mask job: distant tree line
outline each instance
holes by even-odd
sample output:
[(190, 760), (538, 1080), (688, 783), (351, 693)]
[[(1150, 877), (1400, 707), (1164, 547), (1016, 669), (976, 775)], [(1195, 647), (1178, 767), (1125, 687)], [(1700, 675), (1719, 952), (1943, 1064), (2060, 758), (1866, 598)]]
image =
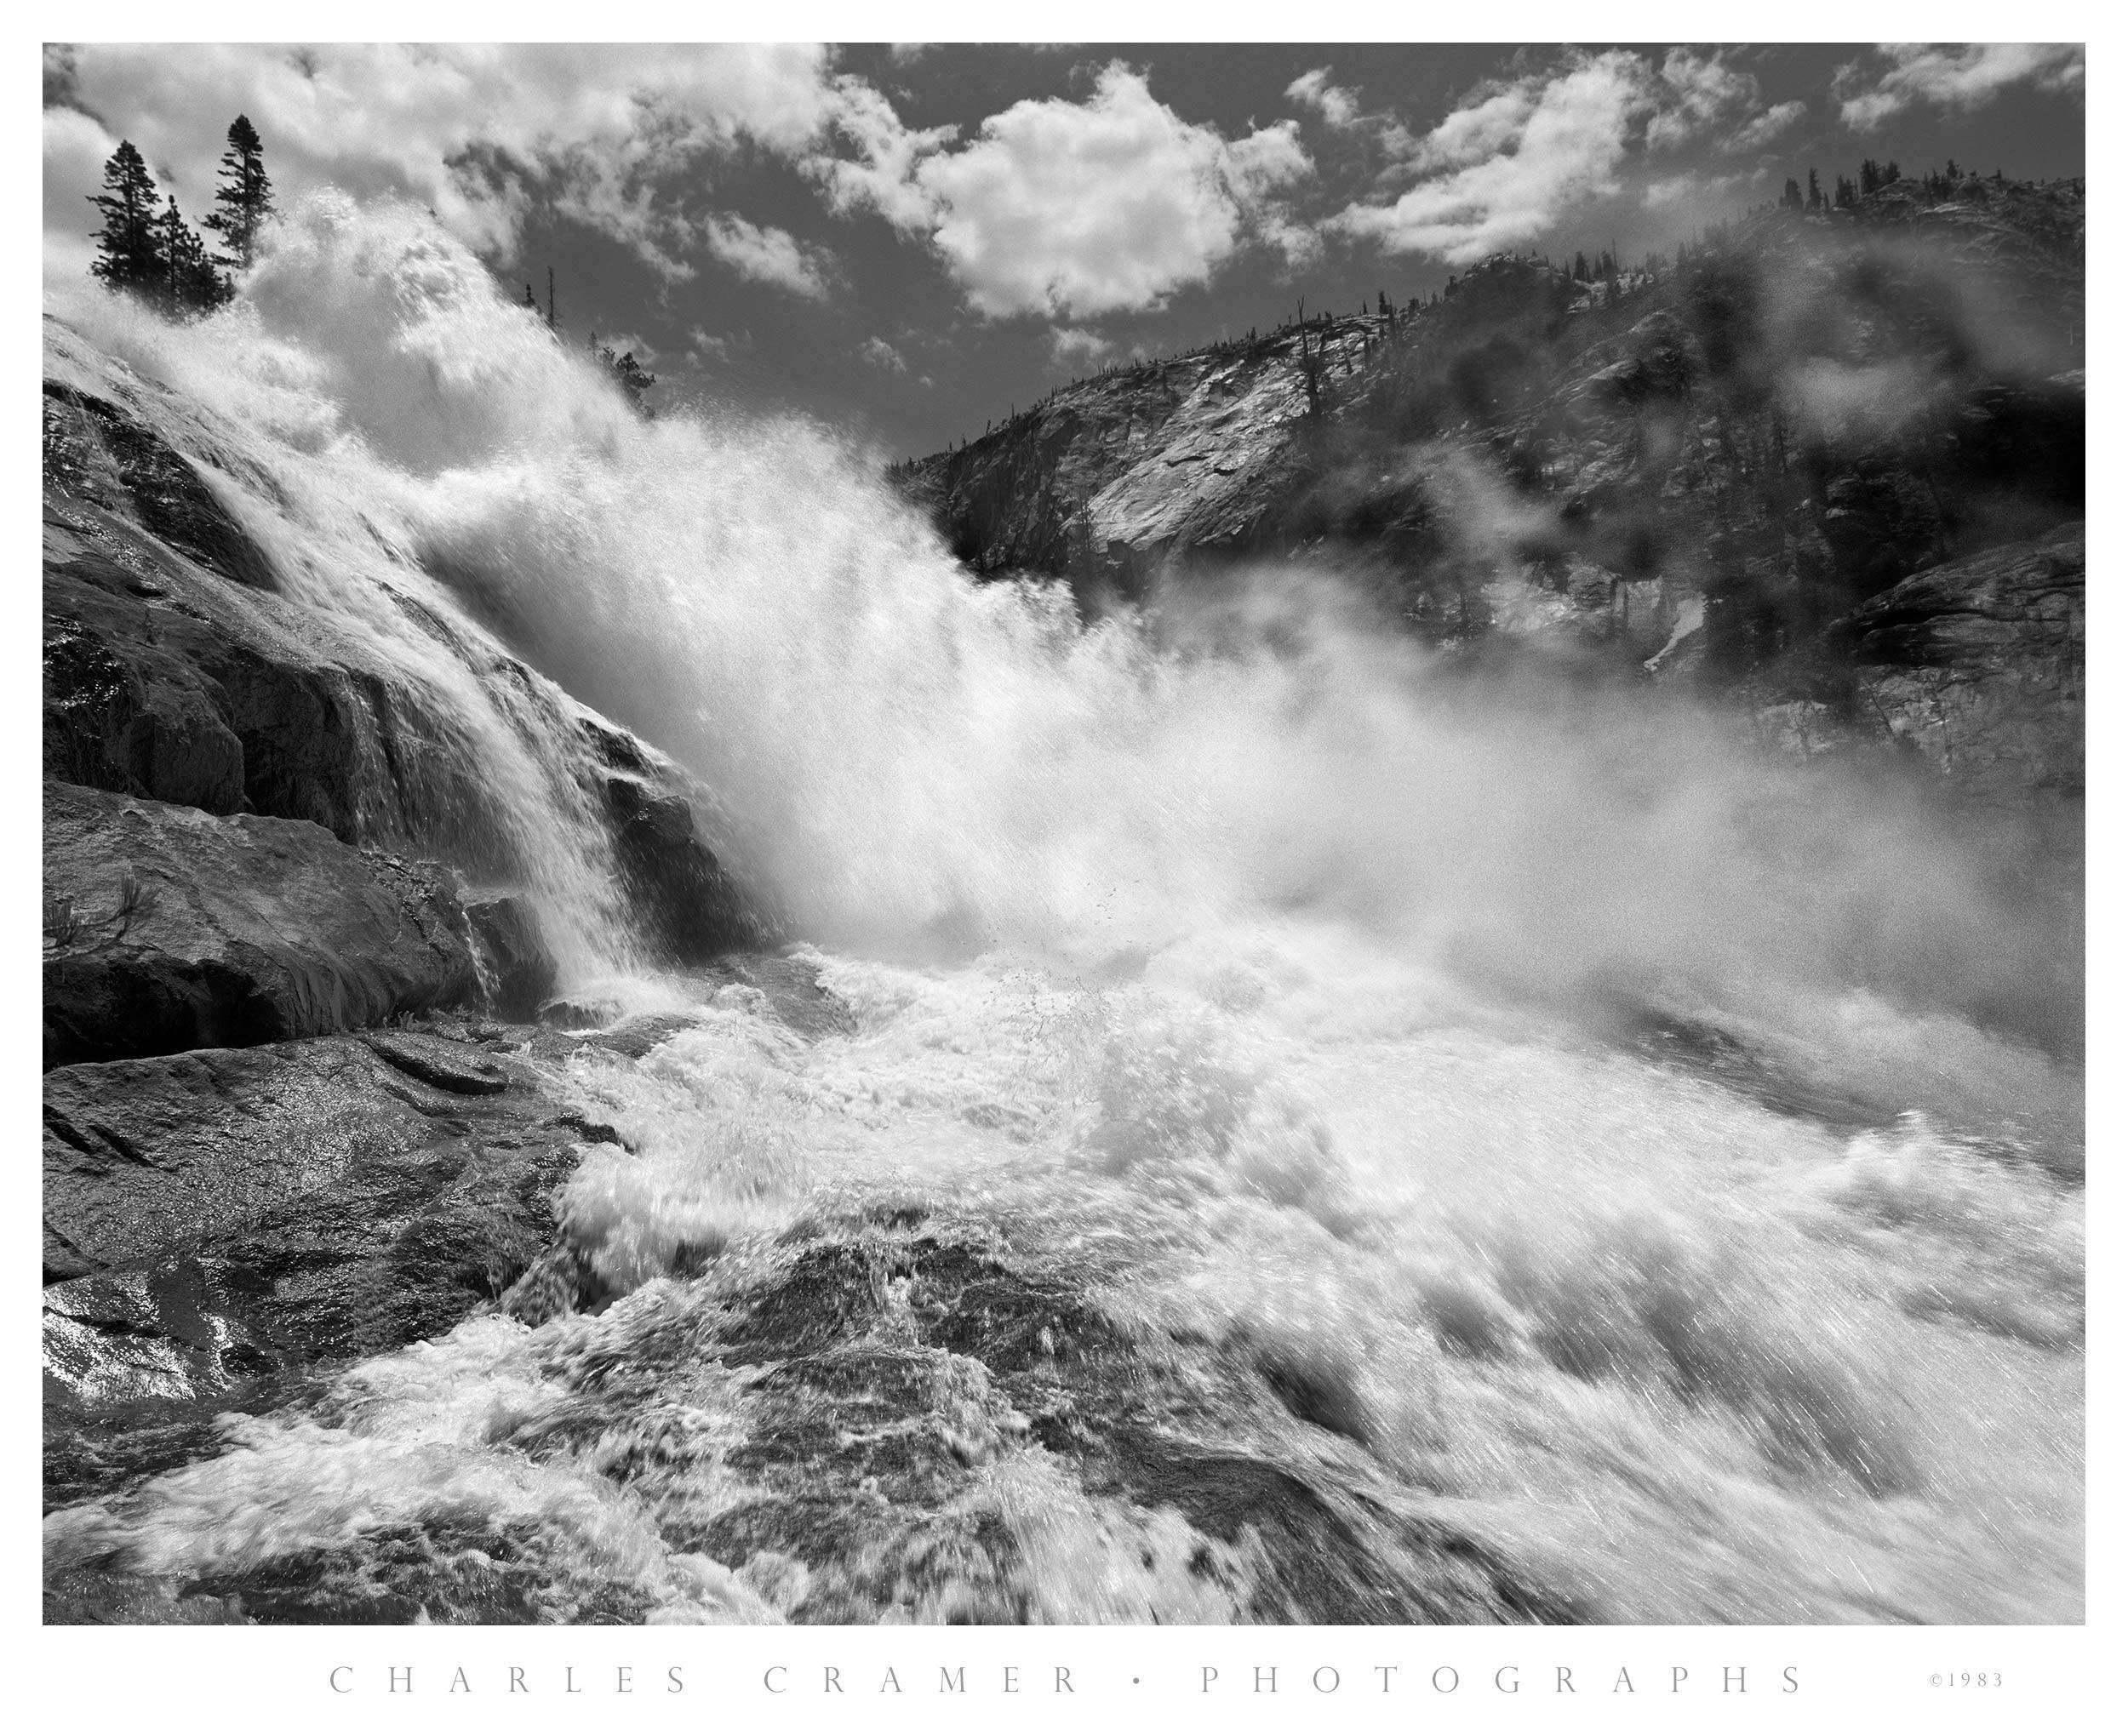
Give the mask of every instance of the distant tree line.
[[(1262, 337), (1251, 327), (1244, 338), (1224, 338), (1166, 357), (1147, 357), (1103, 365), (1092, 374), (1053, 386), (1025, 413), (1014, 405), (1003, 422), (987, 422), (981, 437), (951, 443), (943, 457), (1016, 431), (1021, 422), (1087, 385), (1124, 377), (1153, 380), (1172, 403), (1181, 400), (1168, 369), (1195, 361), (1251, 354), (1298, 339), (1292, 349), (1310, 424), (1321, 425), (1329, 408), (1332, 372), (1366, 376), (1378, 357), (1409, 348), (1418, 314), (1456, 301), (1462, 283), (1453, 272), (1439, 292), (1411, 298), (1400, 308), (1379, 289), (1371, 309), (1363, 300), (1356, 332), (1351, 317), (1304, 311)], [(1999, 168), (1986, 177), (1949, 159), (1942, 168), (1908, 179), (1896, 161), (1862, 160), (1856, 180), (1839, 174), (1828, 196), (1812, 167), (1803, 183), (1788, 179), (1780, 200), (1749, 208), (1747, 218), (1780, 208), (1813, 212), (1856, 209), (1862, 199), (1904, 181), (1929, 198), (1978, 198), (2005, 180)], [(1547, 255), (1530, 254), (1575, 285), (1602, 288), (1605, 304), (1659, 288), (1708, 254), (1729, 245), (1730, 225), (1719, 220), (1677, 244), (1674, 260), (1651, 251), (1636, 264), (1615, 243), (1591, 256), (1577, 250), (1570, 266), (1555, 266)], [(888, 466), (891, 477), (913, 478), (928, 461), (912, 457)], [(1341, 344), (1334, 351), (1323, 339), (1334, 331)]]
[(202, 226), (219, 237), (226, 251), (211, 254), (200, 233), (184, 220), (174, 194), (163, 198), (137, 147), (123, 140), (105, 165), (102, 193), (88, 197), (104, 216), (90, 271), (112, 290), (138, 296), (169, 317), (194, 316), (212, 311), (234, 295), (231, 273), (252, 264), (260, 226), (275, 208), (259, 134), (247, 117), (240, 114), (228, 128), (212, 211)]
[[(1807, 186), (1800, 185), (1793, 178), (1787, 180), (1779, 204), (1793, 210), (1814, 212), (1854, 208), (1862, 200), (1905, 179), (1896, 161), (1862, 160), (1856, 180), (1836, 174), (1833, 191), (1829, 197), (1822, 191), (1815, 168), (1807, 172)], [(1924, 193), (1932, 198), (1946, 198), (1979, 184), (1983, 179), (1975, 171), (1960, 169), (1954, 159), (1948, 160), (1942, 171), (1929, 169), (1918, 180)], [(1999, 168), (1989, 179), (1999, 184), (2004, 180)]]

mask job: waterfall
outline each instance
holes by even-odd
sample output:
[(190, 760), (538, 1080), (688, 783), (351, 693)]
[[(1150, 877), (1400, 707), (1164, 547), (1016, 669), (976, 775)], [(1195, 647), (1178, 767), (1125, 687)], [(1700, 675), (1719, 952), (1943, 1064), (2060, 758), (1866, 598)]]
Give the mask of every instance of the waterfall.
[[(1962, 813), (1902, 769), (1774, 759), (1745, 721), (1685, 697), (1456, 671), (1330, 574), (1271, 562), (1092, 623), (1054, 585), (973, 582), (849, 441), (806, 420), (702, 407), (645, 421), (420, 212), (323, 194), (293, 209), (229, 311), (180, 329), (91, 291), (54, 303), (86, 370), (108, 355), (171, 390), (138, 397), (158, 432), (202, 462), (296, 597), (408, 677), (489, 777), (489, 817), (580, 979), (655, 977), (626, 938), (575, 700), (632, 728), (712, 791), (717, 852), (850, 1011), (850, 1031), (806, 1045), (743, 997), (720, 1002), (638, 1071), (579, 1064), (569, 1087), (633, 1147), (598, 1146), (569, 1185), (573, 1232), (627, 1304), (534, 1332), (496, 1317), (350, 1373), (332, 1422), (294, 1413), (243, 1421), (225, 1457), (171, 1473), (127, 1504), (54, 1516), (60, 1546), (180, 1575), (249, 1550), (352, 1548), (361, 1516), (487, 1511), (638, 1587), (637, 1613), (770, 1619), (775, 1598), (671, 1539), (744, 1496), (728, 1469), (638, 1499), (584, 1452), (527, 1455), (531, 1419), (566, 1408), (569, 1369), (650, 1344), (649, 1323), (694, 1317), (683, 1248), (762, 1266), (820, 1197), (910, 1191), (958, 1212), (1050, 1226), (1055, 1255), (1097, 1269), (1118, 1333), (1272, 1356), (1395, 1488), (1450, 1498), (1490, 1547), (1609, 1619), (2056, 1619), (2080, 1605), (2080, 1076), (2013, 1014), (2028, 986), (2080, 982), (2074, 877), (2036, 857), (2016, 819)], [(1224, 1619), (1173, 1516), (1067, 1490), (1040, 1448), (990, 1442), (984, 1488), (1061, 1619)], [(723, 1375), (660, 1367), (657, 1402), (722, 1416), (756, 1402)], [(1679, 1031), (1690, 1065), (1630, 1039)], [(616, 1407), (613, 1439), (651, 1425)]]

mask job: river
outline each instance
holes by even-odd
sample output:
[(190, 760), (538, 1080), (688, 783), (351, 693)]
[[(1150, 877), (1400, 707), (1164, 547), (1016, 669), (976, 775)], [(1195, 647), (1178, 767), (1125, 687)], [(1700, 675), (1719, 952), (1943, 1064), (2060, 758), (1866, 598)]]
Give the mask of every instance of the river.
[[(534, 892), (574, 1002), (695, 1015), (640, 1065), (580, 1057), (562, 1086), (628, 1142), (589, 1148), (565, 1200), (574, 1248), (621, 1300), (532, 1327), (503, 1311), (349, 1370), (279, 1412), (231, 1419), (224, 1453), (49, 1518), (47, 1549), (175, 1582), (426, 1568), (432, 1619), (476, 1619), (437, 1563), (499, 1535), (541, 1562), (541, 1619), (1228, 1621), (1273, 1609), (1256, 1590), (1296, 1570), (1278, 1538), (1218, 1528), (1172, 1474), (1091, 1477), (995, 1357), (926, 1335), (927, 1273), (978, 1255), (1063, 1305), (1113, 1372), (1073, 1402), (1126, 1406), (1151, 1436), (1316, 1478), (1381, 1584), (1424, 1584), (1476, 1617), (1642, 1622), (2062, 1622), (2083, 1616), (2083, 1129), (2076, 870), (1891, 770), (1771, 757), (1744, 717), (1679, 694), (1454, 671), (1319, 572), (1265, 563), (1218, 589), (1084, 625), (1058, 589), (971, 582), (851, 443), (813, 424), (703, 404), (645, 423), (420, 214), (322, 195), (301, 205), (230, 313), (179, 331), (90, 293), (54, 310), (94, 347), (177, 389), (152, 412), (171, 443), (215, 464), (290, 594), (416, 677), (492, 775), (484, 813)], [(832, 1031), (801, 1036), (749, 990), (703, 997), (645, 959), (586, 804), (595, 773), (560, 699), (496, 674), (498, 645), (677, 758), (715, 795), (718, 854), (840, 1008)], [(790, 1492), (809, 1403), (838, 1441), (911, 1430), (952, 1460), (924, 1574), (735, 1544), (730, 1516)], [(876, 1344), (924, 1389), (783, 1392), (716, 1350), (734, 1314), (821, 1224), (870, 1225)], [(806, 1498), (861, 1531), (884, 1496), (823, 1463)], [(762, 1418), (780, 1403), (793, 1459), (761, 1462)], [(1454, 1534), (1466, 1567), (1419, 1562), (1424, 1537)]]

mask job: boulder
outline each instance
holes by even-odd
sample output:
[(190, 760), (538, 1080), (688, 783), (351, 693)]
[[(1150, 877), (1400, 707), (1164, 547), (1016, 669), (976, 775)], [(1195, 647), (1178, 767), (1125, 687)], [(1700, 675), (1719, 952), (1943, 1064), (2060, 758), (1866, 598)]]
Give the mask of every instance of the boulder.
[(409, 1203), (433, 1196), (475, 1156), (586, 1138), (585, 1125), (552, 1099), (541, 1072), (455, 1034), (400, 1031), (75, 1065), (52, 1071), (43, 1079), (45, 1270), (48, 1282), (257, 1242), (276, 1222), (293, 1235), (363, 1240)]
[(200, 810), (47, 781), (44, 796), (44, 1048), (46, 1065), (303, 1037), (381, 1024), (398, 1015), (476, 998), (480, 988), (469, 926), (449, 880), (432, 866), (348, 848), (317, 825), (248, 815), (220, 818)]
[(48, 1501), (66, 1500), (129, 1476), (214, 1452), (215, 1413), (269, 1406), (305, 1368), (435, 1336), (506, 1290), (558, 1234), (552, 1200), (586, 1145), (616, 1137), (566, 1108), (543, 1072), (455, 1031), (437, 1028), (64, 1067), (44, 1076), (45, 1363)]
[(558, 975), (558, 964), (546, 947), (536, 913), (527, 899), (509, 894), (475, 894), (463, 899), (479, 962), (483, 1002), (500, 1018), (519, 1021), (532, 1019), (552, 991)]
[(696, 835), (690, 804), (650, 779), (632, 774), (608, 778), (606, 790), (615, 857), (621, 882), (644, 937), (656, 951), (674, 962), (699, 963), (731, 949), (753, 945), (768, 937), (758, 923), (751, 920), (715, 856)]

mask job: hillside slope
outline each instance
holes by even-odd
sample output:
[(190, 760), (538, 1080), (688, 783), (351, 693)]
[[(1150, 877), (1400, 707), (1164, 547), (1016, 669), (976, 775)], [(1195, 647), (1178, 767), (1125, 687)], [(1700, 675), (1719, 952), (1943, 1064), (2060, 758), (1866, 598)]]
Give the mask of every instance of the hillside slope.
[(1304, 558), (1362, 579), (1422, 636), (1457, 648), (1540, 636), (1656, 675), (1742, 685), (1762, 704), (1802, 700), (1851, 712), (1861, 640), (1828, 627), (1911, 575), (1988, 548), (2038, 543), (2082, 516), (2084, 183), (2028, 184), (1971, 179), (1948, 186), (1902, 180), (1837, 211), (1765, 210), (1610, 284), (1582, 283), (1535, 256), (1496, 255), (1427, 304), (1313, 320), (1072, 383), (989, 434), (898, 472), (971, 570), (1067, 577), (1085, 608), (1141, 597), (1158, 575), (1255, 557)]

